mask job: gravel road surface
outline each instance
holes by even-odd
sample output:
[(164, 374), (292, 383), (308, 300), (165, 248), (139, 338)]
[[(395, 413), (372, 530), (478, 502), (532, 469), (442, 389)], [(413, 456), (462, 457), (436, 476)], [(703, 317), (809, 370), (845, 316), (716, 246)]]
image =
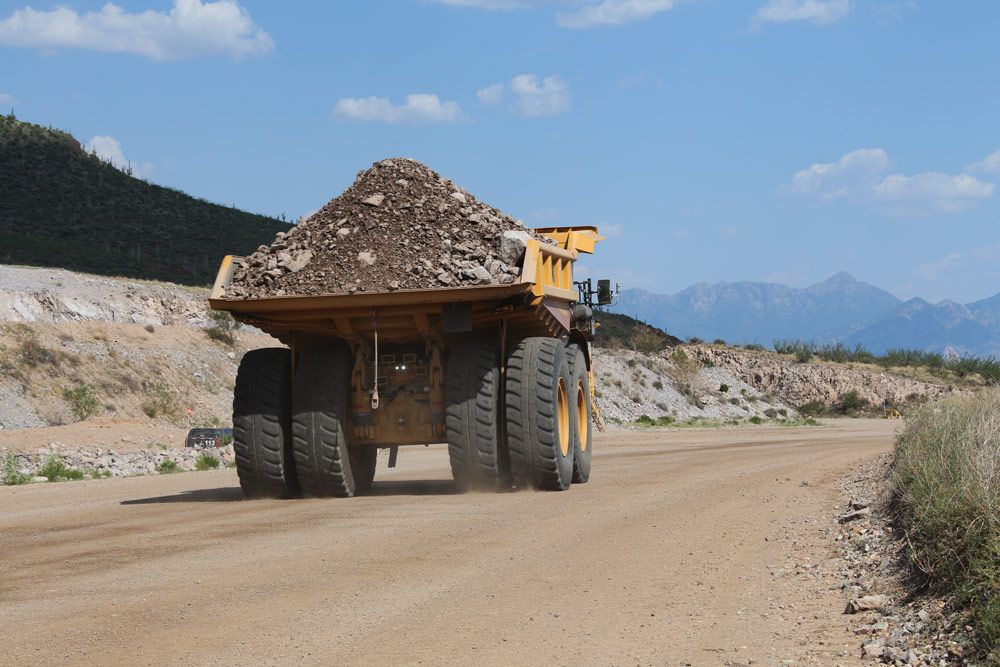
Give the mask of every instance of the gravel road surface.
[(346, 500), (242, 501), (233, 470), (0, 488), (0, 664), (439, 664), (640, 665), (856, 664), (858, 648), (842, 613), (843, 595), (815, 572), (836, 567), (831, 520), (842, 502), (836, 480), (853, 466), (891, 448), (894, 422), (838, 419), (822, 427), (616, 432), (597, 438), (592, 482), (563, 493), (452, 494), (447, 455), (442, 447), (403, 449), (397, 470), (379, 469), (374, 495)]

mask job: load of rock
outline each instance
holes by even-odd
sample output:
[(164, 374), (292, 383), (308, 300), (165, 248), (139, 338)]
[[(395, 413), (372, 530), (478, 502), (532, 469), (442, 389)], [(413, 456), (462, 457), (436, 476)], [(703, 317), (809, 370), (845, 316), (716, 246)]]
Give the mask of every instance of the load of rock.
[(519, 275), (521, 261), (529, 237), (538, 238), (523, 223), (488, 205), (419, 162), (404, 158), (392, 158), (375, 163), (371, 168), (360, 173), (351, 187), (287, 233), (281, 231), (270, 246), (263, 246), (240, 262), (224, 295), (229, 298), (369, 292), (513, 283)]

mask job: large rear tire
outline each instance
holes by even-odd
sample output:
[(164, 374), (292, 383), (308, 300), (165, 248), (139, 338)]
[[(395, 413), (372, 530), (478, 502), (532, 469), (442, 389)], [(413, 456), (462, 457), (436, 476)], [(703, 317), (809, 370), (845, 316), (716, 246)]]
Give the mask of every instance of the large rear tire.
[(348, 401), (350, 390), (350, 374), (353, 367), (353, 358), (346, 346), (337, 345), (329, 348), (300, 351), (292, 391), (292, 446), (300, 485), (304, 495), (316, 497), (351, 497), (359, 491), (351, 463), (347, 438), (348, 430)]
[(584, 350), (578, 344), (571, 344), (567, 349), (571, 380), (571, 421), (573, 428), (573, 448), (574, 450), (572, 483), (585, 483), (589, 480), (592, 458), (592, 430), (590, 385)]
[(280, 348), (250, 350), (242, 358), (235, 381), (233, 405), (233, 442), (237, 472), (245, 498), (286, 497), (296, 495), (298, 487), (291, 446), (291, 350)]
[(571, 382), (564, 343), (559, 338), (525, 338), (514, 347), (508, 359), (506, 383), (506, 425), (512, 476), (516, 485), (548, 490), (567, 490), (571, 484), (573, 469), (572, 429), (570, 416)]
[(494, 490), (509, 485), (507, 455), (500, 433), (500, 393), (499, 350), (496, 343), (486, 340), (458, 341), (451, 346), (445, 385), (445, 417), (449, 456), (454, 480), (460, 489)]

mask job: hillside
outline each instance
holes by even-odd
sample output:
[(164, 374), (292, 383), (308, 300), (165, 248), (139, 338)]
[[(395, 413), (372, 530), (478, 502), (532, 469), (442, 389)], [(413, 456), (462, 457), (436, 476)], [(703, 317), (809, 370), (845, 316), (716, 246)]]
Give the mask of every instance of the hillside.
[(248, 254), (289, 226), (281, 221), (196, 199), (178, 191), (139, 180), (85, 152), (78, 141), (68, 133), (16, 120), (11, 116), (0, 116), (0, 259), (2, 263), (58, 267), (98, 274), (162, 280), (194, 285), (210, 284), (223, 254)]

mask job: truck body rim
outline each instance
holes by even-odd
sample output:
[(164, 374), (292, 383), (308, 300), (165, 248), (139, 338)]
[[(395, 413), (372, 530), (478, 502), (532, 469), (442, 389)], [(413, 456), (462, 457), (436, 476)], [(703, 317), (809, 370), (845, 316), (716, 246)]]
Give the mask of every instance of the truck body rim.
[(569, 455), (570, 441), (570, 437), (569, 428), (570, 424), (569, 415), (569, 402), (566, 385), (564, 378), (560, 377), (558, 382), (557, 405), (558, 427), (559, 431), (558, 435), (561, 452), (564, 458)]

